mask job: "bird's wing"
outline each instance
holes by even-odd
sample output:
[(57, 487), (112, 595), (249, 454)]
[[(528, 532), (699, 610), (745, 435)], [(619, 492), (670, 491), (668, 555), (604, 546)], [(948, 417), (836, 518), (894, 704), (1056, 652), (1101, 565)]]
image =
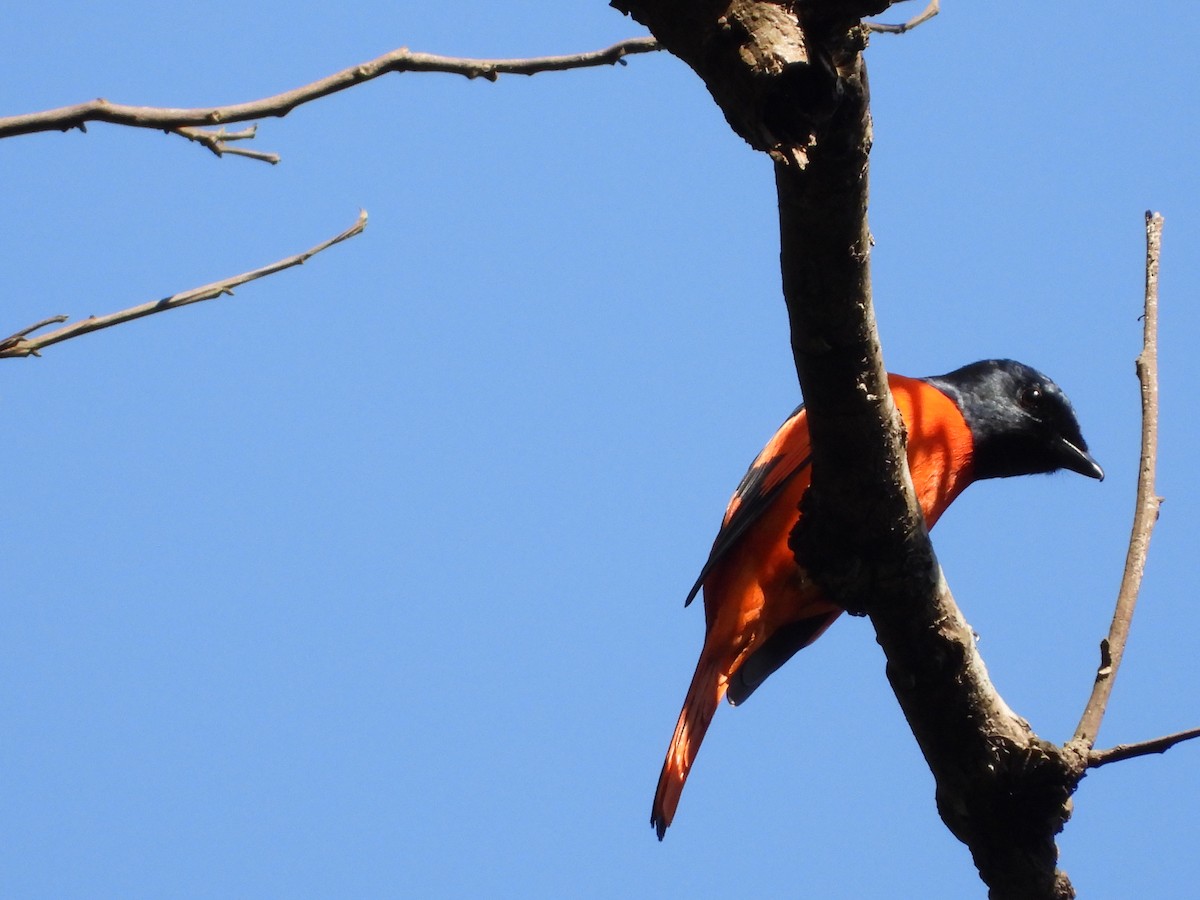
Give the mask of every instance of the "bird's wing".
[(812, 460), (806, 413), (802, 404), (786, 420), (752, 463), (732, 497), (708, 558), (686, 599), (685, 606), (691, 603), (699, 593), (707, 576), (724, 555), (771, 504), (792, 477), (806, 469)]

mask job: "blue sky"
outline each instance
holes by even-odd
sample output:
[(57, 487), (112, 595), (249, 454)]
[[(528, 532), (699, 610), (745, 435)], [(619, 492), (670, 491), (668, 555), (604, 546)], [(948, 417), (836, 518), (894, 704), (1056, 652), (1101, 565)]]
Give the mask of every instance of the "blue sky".
[[(371, 212), (366, 235), (232, 297), (83, 338), (3, 367), (8, 497), (2, 522), (6, 626), (0, 635), (1, 892), (7, 896), (798, 896), (822, 898), (983, 896), (968, 856), (935, 816), (931, 779), (884, 680), (882, 656), (865, 621), (844, 619), (740, 708), (719, 711), (665, 843), (647, 825), (653, 784), (701, 642), (703, 613), (681, 607), (743, 468), (798, 399), (780, 296), (772, 169), (730, 132), (700, 82), (665, 54), (619, 67), (476, 83), (441, 75), (390, 77), (260, 125), (259, 148), (284, 155), (278, 167), (210, 154), (169, 136), (107, 127), (2, 141), (5, 334), (55, 312), (85, 317), (160, 297), (298, 252)], [(1065, 475), (975, 485), (939, 523), (934, 544), (1002, 695), (1047, 739), (1068, 738), (1085, 701), (1122, 566), (1136, 473), (1143, 210), (1164, 212), (1161, 492), (1166, 498), (1136, 624), (1100, 744), (1139, 740), (1200, 724), (1194, 591), (1200, 484), (1195, 468), (1200, 204), (1195, 158), (1196, 23), (1189, 5), (944, 3), (943, 15), (913, 34), (872, 40), (874, 287), (889, 368), (920, 376), (997, 355), (1042, 367), (1070, 393), (1106, 482)], [(237, 102), (288, 88), (400, 46), (453, 55), (515, 56), (594, 49), (643, 31), (600, 2), (422, 3), (118, 5), (48, 2), (6, 11), (0, 114), (23, 112), (95, 98), (169, 106)], [(1191, 897), (1197, 878), (1198, 746), (1098, 770), (1084, 781), (1060, 848), (1082, 897)]]

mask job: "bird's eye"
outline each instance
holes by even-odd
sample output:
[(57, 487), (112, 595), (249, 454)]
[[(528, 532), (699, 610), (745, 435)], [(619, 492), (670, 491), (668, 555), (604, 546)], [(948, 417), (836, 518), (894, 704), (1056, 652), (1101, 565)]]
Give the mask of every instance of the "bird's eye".
[(1021, 390), (1018, 396), (1018, 402), (1021, 407), (1027, 411), (1032, 412), (1036, 412), (1042, 405), (1044, 394), (1042, 390), (1037, 386), (1032, 385), (1026, 387)]

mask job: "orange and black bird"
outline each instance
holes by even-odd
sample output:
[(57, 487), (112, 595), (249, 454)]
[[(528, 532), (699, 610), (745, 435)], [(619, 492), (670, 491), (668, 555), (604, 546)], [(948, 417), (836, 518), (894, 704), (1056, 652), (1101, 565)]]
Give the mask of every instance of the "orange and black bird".
[[(787, 419), (755, 459), (731, 498), (708, 558), (686, 600), (687, 606), (703, 588), (706, 619), (705, 642), (663, 765), (653, 803), (651, 822), (661, 840), (673, 819), (686, 778), (715, 711), (724, 696), (737, 706), (794, 654), (817, 639), (843, 611), (825, 597), (796, 562), (787, 542), (799, 518), (799, 504), (810, 483), (810, 438), (803, 405)], [(1089, 453), (1070, 402), (1058, 385), (1032, 367), (1010, 360), (984, 360), (941, 376), (918, 379), (889, 374), (889, 385), (906, 426), (908, 461), (914, 488), (929, 528), (968, 484), (983, 479), (1069, 470), (1101, 480), (1104, 472)]]

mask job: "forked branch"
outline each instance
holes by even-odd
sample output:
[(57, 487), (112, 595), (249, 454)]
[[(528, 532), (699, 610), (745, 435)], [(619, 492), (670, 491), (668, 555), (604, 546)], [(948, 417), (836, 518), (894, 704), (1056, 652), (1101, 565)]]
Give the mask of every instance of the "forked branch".
[(367, 212), (361, 211), (354, 226), (303, 252), (253, 270), (161, 299), (102, 316), (93, 316), (36, 337), (29, 337), (33, 333), (49, 325), (67, 321), (68, 317), (64, 315), (48, 318), (13, 334), (0, 342), (0, 358), (40, 356), (40, 351), (46, 347), (89, 333), (147, 316), (225, 295), (232, 295), (235, 287), (302, 264), (315, 255), (362, 232), (367, 224)]
[(254, 139), (257, 134), (257, 125), (233, 133), (222, 127), (215, 132), (195, 127), (181, 127), (169, 131), (205, 147), (218, 157), (228, 154), (241, 156), (266, 162), (272, 165), (278, 164), (281, 158), (278, 154), (239, 147), (229, 146), (231, 142)]

